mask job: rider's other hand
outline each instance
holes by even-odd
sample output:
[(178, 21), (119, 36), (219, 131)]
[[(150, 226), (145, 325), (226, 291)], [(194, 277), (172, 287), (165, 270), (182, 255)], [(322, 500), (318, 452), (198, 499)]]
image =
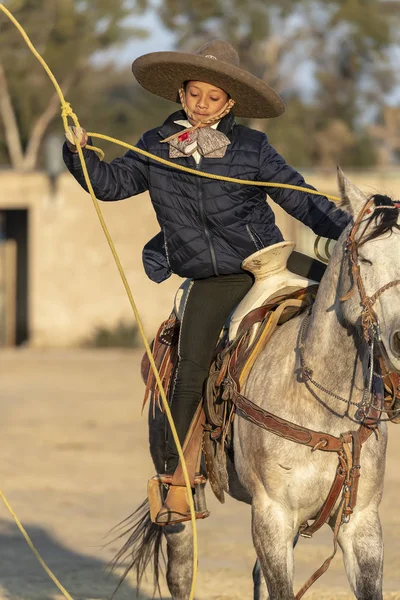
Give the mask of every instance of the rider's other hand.
[(69, 131), (65, 134), (67, 145), (70, 151), (76, 153), (78, 152), (75, 142), (75, 138), (77, 138), (82, 148), (87, 144), (88, 140), (88, 136), (86, 130), (82, 128), (73, 126), (69, 126)]

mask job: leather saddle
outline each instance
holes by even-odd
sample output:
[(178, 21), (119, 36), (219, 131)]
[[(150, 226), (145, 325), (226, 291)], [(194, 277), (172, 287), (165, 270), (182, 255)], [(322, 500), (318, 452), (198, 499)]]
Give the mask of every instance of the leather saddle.
[[(275, 297), (284, 295), (315, 284), (321, 279), (325, 266), (320, 262), (321, 268), (314, 266), (318, 262), (303, 254), (297, 253), (297, 262), (293, 263), (295, 270), (301, 256), (303, 263), (303, 274), (288, 269), (288, 262), (295, 247), (295, 242), (285, 241), (280, 243), (272, 245), (253, 254), (243, 261), (242, 268), (252, 273), (255, 281), (251, 289), (239, 304), (229, 319), (227, 325), (229, 332), (229, 341), (234, 340), (238, 332), (239, 326), (245, 316), (253, 310), (267, 303)], [(190, 280), (185, 280), (178, 290), (175, 299), (174, 312), (178, 320), (180, 319), (189, 289)], [(312, 278), (312, 273), (317, 279)]]
[[(294, 293), (298, 290), (313, 286), (320, 280), (325, 269), (325, 265), (303, 254), (295, 253), (291, 263), (296, 272), (287, 269), (295, 246), (294, 242), (286, 241), (265, 248), (249, 256), (242, 264), (242, 268), (251, 272), (255, 279), (253, 286), (236, 308), (223, 329), (215, 352), (216, 356), (221, 350), (221, 345), (231, 343), (249, 329), (249, 324), (254, 325), (250, 338), (246, 342), (249, 347), (254, 341), (263, 311), (263, 307)], [(191, 279), (186, 279), (176, 293), (174, 307), (168, 319), (162, 323), (152, 343), (151, 350), (167, 397), (177, 357), (177, 345), (179, 337), (180, 320), (189, 290)], [(143, 405), (151, 398), (154, 413), (156, 404), (161, 409), (159, 390), (146, 353), (142, 358), (141, 372), (146, 388)], [(311, 275), (317, 278), (312, 279)]]
[[(205, 471), (213, 492), (220, 501), (224, 503), (224, 492), (229, 490), (232, 467), (232, 424), (235, 413), (235, 404), (231, 401), (233, 385), (235, 392), (240, 392), (257, 358), (277, 327), (303, 311), (310, 308), (315, 298), (320, 280), (326, 267), (322, 263), (302, 254), (293, 252), (294, 242), (283, 242), (258, 251), (243, 262), (242, 267), (254, 274), (255, 282), (251, 289), (234, 311), (221, 333), (211, 366), (202, 402), (192, 422), (183, 447), (190, 480), (195, 491), (194, 497), (196, 517), (203, 518), (208, 515), (204, 493), (205, 479), (200, 472), (200, 462), (203, 454)], [(174, 309), (169, 318), (161, 326), (153, 342), (152, 351), (167, 398), (178, 358), (179, 321), (188, 291), (190, 280), (186, 280), (176, 294)], [(157, 406), (162, 410), (159, 391), (146, 353), (142, 362), (142, 376), (146, 385), (144, 403), (151, 397), (154, 415)], [(400, 407), (399, 384), (397, 380), (384, 382), (388, 400), (385, 405), (389, 418), (395, 422), (399, 422), (398, 412), (392, 412), (395, 405)], [(149, 496), (154, 516), (162, 506), (161, 487), (166, 484), (156, 478), (150, 479)], [(180, 463), (171, 480), (172, 485), (184, 486), (182, 466)], [(187, 513), (181, 520), (188, 520)], [(183, 504), (187, 507), (187, 498)]]
[[(196, 413), (184, 444), (185, 461), (190, 468), (190, 478), (197, 497), (196, 511), (199, 515), (207, 513), (203, 488), (198, 481), (200, 471), (201, 449), (203, 445), (206, 470), (214, 492), (222, 502), (223, 493), (219, 478), (214, 475), (218, 469), (214, 444), (218, 443), (220, 455), (230, 438), (230, 427), (234, 411), (229, 403), (221, 400), (222, 366), (229, 365), (241, 386), (247, 377), (258, 355), (278, 324), (298, 313), (304, 304), (304, 296), (311, 297), (304, 290), (317, 289), (316, 281), (308, 276), (311, 267), (319, 280), (324, 269), (319, 269), (319, 278), (313, 260), (299, 254), (307, 260), (301, 260), (303, 274), (290, 271), (287, 264), (295, 245), (291, 242), (282, 242), (259, 251), (247, 258), (242, 265), (244, 269), (253, 273), (255, 280), (254, 285), (232, 314), (221, 333), (212, 363), (203, 404)], [(177, 291), (173, 310), (169, 318), (162, 323), (152, 343), (152, 353), (167, 399), (170, 393), (173, 375), (178, 359), (177, 351), (179, 336), (180, 320), (191, 280), (186, 280)], [(163, 410), (158, 387), (146, 353), (142, 360), (142, 377), (146, 385), (143, 407), (150, 398), (153, 417), (157, 408)], [(149, 496), (153, 503), (153, 513), (157, 512), (161, 501), (160, 484), (156, 478), (150, 481)], [(174, 485), (184, 485), (182, 469), (180, 463), (174, 475)], [(281, 304), (282, 306), (276, 313), (275, 318), (270, 317)]]

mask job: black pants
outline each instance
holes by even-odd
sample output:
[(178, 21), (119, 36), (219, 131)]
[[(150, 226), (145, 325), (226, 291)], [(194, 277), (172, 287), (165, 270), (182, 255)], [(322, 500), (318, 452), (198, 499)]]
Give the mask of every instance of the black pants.
[[(194, 280), (191, 285), (184, 309), (180, 332), (178, 353), (179, 360), (174, 382), (171, 404), (171, 411), (180, 442), (183, 443), (193, 417), (202, 396), (204, 383), (207, 377), (214, 350), (221, 330), (229, 315), (250, 289), (253, 283), (253, 277), (246, 273), (218, 276), (205, 279)], [(167, 457), (166, 472), (170, 474), (174, 472), (179, 460), (176, 447), (168, 424), (167, 426)]]

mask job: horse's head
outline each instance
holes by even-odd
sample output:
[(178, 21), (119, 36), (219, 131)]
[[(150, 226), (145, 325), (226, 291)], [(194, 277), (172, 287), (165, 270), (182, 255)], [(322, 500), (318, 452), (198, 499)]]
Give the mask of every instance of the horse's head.
[(342, 199), (342, 207), (353, 215), (354, 223), (343, 235), (338, 245), (338, 252), (344, 249), (339, 290), (342, 318), (351, 325), (362, 328), (362, 333), (367, 340), (378, 342), (389, 369), (400, 371), (400, 242), (399, 205), (393, 202), (388, 196), (376, 195), (368, 198), (344, 176), (343, 172), (338, 169), (338, 181)]

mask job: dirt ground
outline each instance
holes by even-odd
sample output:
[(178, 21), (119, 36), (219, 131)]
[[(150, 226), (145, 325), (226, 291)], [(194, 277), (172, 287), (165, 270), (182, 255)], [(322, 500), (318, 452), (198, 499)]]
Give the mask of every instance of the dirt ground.
[[(119, 548), (120, 542), (112, 542), (111, 528), (130, 514), (144, 498), (147, 479), (154, 474), (148, 454), (146, 420), (140, 413), (143, 388), (139, 375), (140, 351), (38, 351), (24, 350), (0, 352), (0, 406), (1, 488), (48, 565), (75, 600), (106, 600), (115, 588), (119, 574), (107, 574), (107, 564)], [(251, 542), (249, 508), (229, 499), (221, 506), (208, 490), (208, 501), (212, 516), (199, 524), (199, 569), (196, 600), (239, 600), (252, 598), (251, 571), (256, 557)], [(0, 600), (59, 600), (62, 596), (34, 557), (5, 506), (0, 501)], [(398, 457), (400, 453), (400, 430), (391, 424), (385, 492), (381, 510), (385, 542), (385, 599), (400, 599), (400, 513), (398, 499), (400, 476)], [(296, 551), (296, 589), (331, 552), (332, 539), (328, 529), (319, 533), (311, 540), (302, 540)], [(304, 598), (327, 600), (352, 598), (339, 554), (329, 570)], [(137, 593), (132, 577), (122, 586), (116, 600), (134, 599)], [(138, 597), (142, 600), (149, 600), (152, 596), (150, 580)], [(164, 598), (170, 597), (164, 586)]]

